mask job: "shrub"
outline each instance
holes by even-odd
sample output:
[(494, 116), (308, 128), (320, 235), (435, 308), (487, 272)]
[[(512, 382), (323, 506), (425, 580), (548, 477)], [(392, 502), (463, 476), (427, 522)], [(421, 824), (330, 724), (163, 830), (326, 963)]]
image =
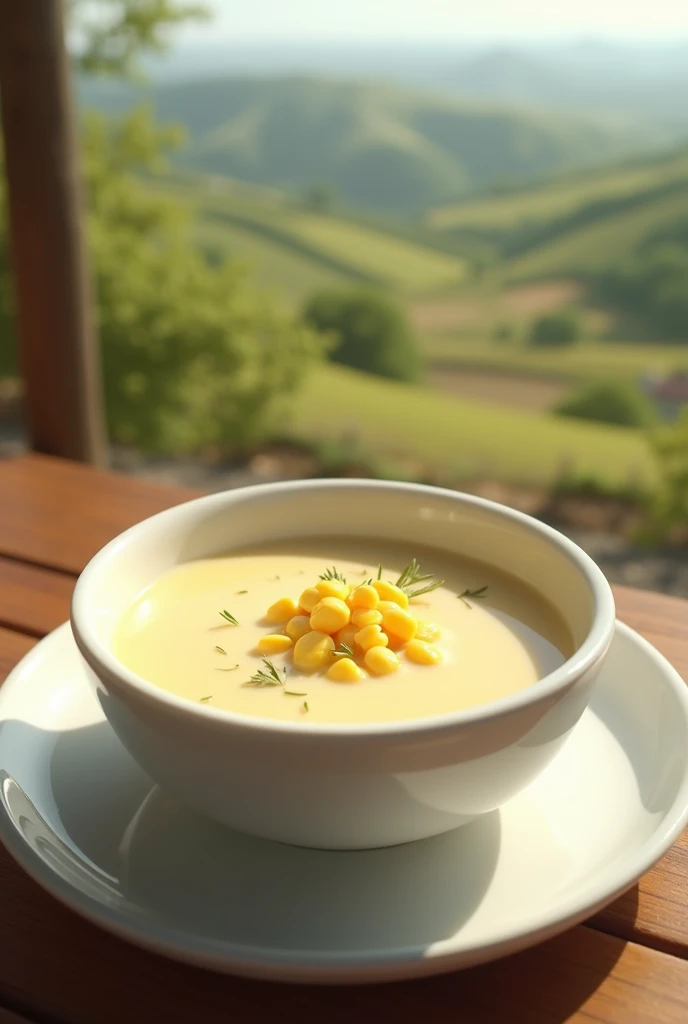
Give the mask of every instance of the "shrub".
[(648, 506), (646, 524), (638, 539), (653, 543), (677, 539), (685, 543), (688, 533), (688, 408), (684, 408), (681, 415), (676, 423), (651, 432), (650, 441), (658, 465), (659, 482), (652, 499)]
[(573, 344), (579, 340), (581, 335), (581, 320), (578, 311), (570, 309), (544, 315), (535, 321), (531, 329), (530, 340), (531, 345), (541, 347), (561, 347)]
[(582, 386), (555, 407), (554, 412), (558, 415), (630, 427), (646, 428), (656, 423), (656, 411), (650, 399), (645, 396), (637, 385), (629, 381), (610, 379), (591, 382)]
[(304, 320), (319, 331), (329, 334), (334, 341), (329, 356), (334, 361), (369, 373), (402, 381), (412, 382), (418, 379), (420, 368), (420, 353), (406, 316), (398, 305), (383, 295), (368, 291), (351, 291), (325, 290), (312, 297), (304, 310)]

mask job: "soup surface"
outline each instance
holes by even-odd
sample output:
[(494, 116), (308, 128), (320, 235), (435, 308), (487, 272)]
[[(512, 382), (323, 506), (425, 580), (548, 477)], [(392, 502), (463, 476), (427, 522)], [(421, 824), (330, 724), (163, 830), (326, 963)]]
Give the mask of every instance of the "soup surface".
[[(542, 596), (513, 577), (477, 561), (425, 547), (358, 538), (318, 538), (282, 542), (238, 551), (226, 556), (185, 563), (172, 569), (138, 595), (118, 623), (112, 648), (121, 662), (144, 679), (188, 700), (246, 715), (302, 722), (376, 722), (419, 718), (487, 704), (530, 686), (562, 664), (574, 650), (570, 633), (556, 610)], [(444, 581), (440, 587), (411, 600), (407, 611), (420, 620), (438, 625), (440, 634), (431, 646), (441, 653), (440, 664), (419, 665), (405, 657), (403, 647), (390, 637), (390, 646), (398, 652), (399, 668), (386, 676), (367, 673), (355, 683), (329, 680), (324, 670), (310, 673), (294, 668), (292, 651), (268, 655), (281, 683), (258, 686), (251, 678), (266, 667), (257, 643), (268, 634), (282, 634), (285, 625), (268, 624), (265, 610), (285, 596), (295, 600), (332, 566), (354, 587), (378, 575), (380, 562), (382, 579), (395, 582), (412, 558), (418, 559), (423, 574), (433, 574)], [(220, 615), (226, 610), (235, 624)]]

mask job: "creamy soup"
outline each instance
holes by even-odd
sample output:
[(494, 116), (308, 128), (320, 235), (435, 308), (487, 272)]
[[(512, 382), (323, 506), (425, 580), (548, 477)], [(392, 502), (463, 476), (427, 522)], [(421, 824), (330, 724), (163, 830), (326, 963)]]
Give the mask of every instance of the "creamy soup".
[[(322, 538), (276, 543), (176, 566), (139, 594), (122, 617), (114, 638), (114, 652), (123, 664), (148, 681), (187, 700), (246, 715), (301, 722), (381, 722), (442, 714), (489, 703), (532, 685), (563, 663), (573, 652), (572, 636), (557, 612), (542, 596), (515, 578), (482, 563), (422, 546), (352, 538)], [(352, 639), (364, 624), (334, 635), (321, 666), (294, 665), (300, 648), (286, 638), (288, 614), (266, 617), (266, 610), (295, 602), (323, 576), (334, 576), (335, 595), (339, 577), (344, 577), (348, 589), (376, 584), (377, 578), (395, 583), (411, 560), (417, 558), (421, 574), (442, 585), (410, 600), (402, 616), (386, 614), (385, 621), (414, 619), (429, 625), (415, 647), (388, 631), (388, 650), (369, 657)], [(330, 668), (339, 657), (347, 662), (355, 680), (331, 679), (327, 672), (344, 676), (346, 667)], [(327, 615), (339, 612), (341, 600), (325, 602)], [(308, 630), (309, 611), (299, 607), (296, 612)], [(411, 594), (429, 584), (424, 581), (406, 588)]]

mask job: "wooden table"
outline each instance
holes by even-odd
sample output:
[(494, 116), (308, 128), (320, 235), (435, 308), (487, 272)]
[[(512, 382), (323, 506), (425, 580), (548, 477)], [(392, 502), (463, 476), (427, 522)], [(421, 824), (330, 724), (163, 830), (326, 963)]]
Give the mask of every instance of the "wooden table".
[[(644, 1024), (688, 1021), (688, 832), (666, 857), (624, 896), (588, 922), (543, 945), (489, 965), (433, 979), (397, 984), (344, 988), (286, 986), (245, 981), (175, 964), (133, 947), (101, 931), (64, 908), (31, 881), (0, 846), (0, 1024), (16, 1024), (21, 1021), (106, 1024), (288, 1020), (318, 1021), (423, 1021), (480, 1024), (558, 1024), (587, 1021)], [(162, 487), (51, 458), (32, 456), (0, 462), (0, 680), (41, 636), (67, 619), (73, 582), (88, 558), (112, 536), (143, 517), (195, 495), (192, 491)], [(684, 675), (688, 675), (688, 602), (617, 587), (618, 614), (664, 652)]]

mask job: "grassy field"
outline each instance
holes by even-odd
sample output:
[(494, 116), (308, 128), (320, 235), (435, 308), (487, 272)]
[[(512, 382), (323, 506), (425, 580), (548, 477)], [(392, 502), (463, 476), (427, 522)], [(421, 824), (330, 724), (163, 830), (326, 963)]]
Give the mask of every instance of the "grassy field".
[(688, 155), (681, 154), (672, 157), (570, 175), (528, 187), (499, 194), (485, 196), (455, 204), (439, 207), (429, 212), (427, 219), (429, 225), (440, 230), (458, 229), (511, 230), (526, 222), (545, 221), (564, 217), (583, 206), (609, 199), (619, 199), (646, 192), (673, 181), (684, 181), (688, 176)]
[(430, 292), (460, 283), (465, 275), (465, 262), (459, 258), (345, 217), (314, 213), (290, 203), (274, 194), (268, 198), (257, 192), (237, 191), (229, 182), (225, 188), (201, 179), (185, 183), (178, 180), (148, 182), (148, 187), (158, 192), (180, 198), (192, 205), (198, 216), (197, 236), (206, 242), (212, 233), (212, 244), (254, 262), (259, 276), (291, 295), (294, 287), (302, 294), (322, 285), (314, 283), (316, 267), (329, 278), (322, 283), (353, 282), (376, 284), (409, 294)]
[(688, 366), (688, 347), (663, 345), (622, 344), (607, 342), (580, 343), (567, 349), (541, 349), (500, 344), (487, 340), (467, 342), (453, 338), (429, 337), (424, 340), (424, 351), (427, 359), (432, 365), (443, 364), (454, 368), (481, 369), (487, 371), (573, 382), (609, 376), (637, 379), (640, 374), (651, 372), (661, 373)]
[(506, 281), (527, 280), (599, 270), (624, 258), (650, 234), (688, 217), (688, 183), (684, 190), (652, 199), (633, 208), (598, 220), (588, 225), (570, 230), (506, 263), (504, 275)]
[(636, 431), (553, 417), (545, 413), (531, 412), (469, 399), (456, 400), (429, 388), (414, 387), (368, 376), (338, 366), (326, 365), (314, 371), (294, 405), (292, 429), (296, 436), (335, 439), (355, 433), (365, 451), (381, 457), (410, 459), (456, 471), (457, 475), (483, 475), (514, 482), (544, 485), (551, 483), (563, 469), (594, 477), (609, 485), (623, 485), (632, 479), (651, 480), (653, 468), (644, 437)]
[(227, 223), (218, 223), (208, 219), (198, 221), (193, 230), (193, 237), (204, 248), (218, 251), (228, 258), (235, 259), (245, 264), (255, 284), (277, 294), (290, 305), (299, 304), (308, 296), (317, 290), (328, 287), (344, 287), (353, 283), (352, 277), (322, 265), (318, 260), (294, 252), (292, 248), (280, 245), (248, 229)]

